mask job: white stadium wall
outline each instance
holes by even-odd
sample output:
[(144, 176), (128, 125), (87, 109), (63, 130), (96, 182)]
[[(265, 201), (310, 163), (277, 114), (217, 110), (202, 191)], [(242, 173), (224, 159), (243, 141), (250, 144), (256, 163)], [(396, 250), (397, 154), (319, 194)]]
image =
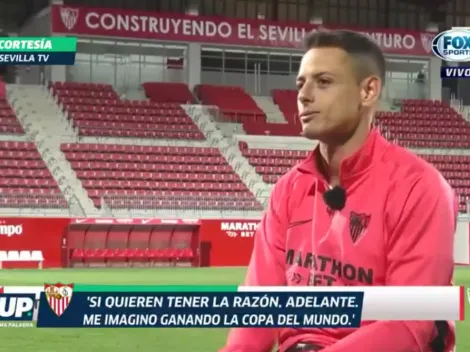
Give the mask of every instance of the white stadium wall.
[[(49, 8), (45, 8), (33, 16), (19, 31), (18, 35), (22, 37), (39, 37), (43, 36), (46, 37), (51, 36), (51, 17)], [(18, 69), (17, 83), (22, 84), (43, 84), (50, 76), (50, 66), (20, 66)]]
[(464, 219), (459, 219), (456, 232), (454, 246), (454, 260), (457, 265), (470, 265), (470, 222), (468, 218)]

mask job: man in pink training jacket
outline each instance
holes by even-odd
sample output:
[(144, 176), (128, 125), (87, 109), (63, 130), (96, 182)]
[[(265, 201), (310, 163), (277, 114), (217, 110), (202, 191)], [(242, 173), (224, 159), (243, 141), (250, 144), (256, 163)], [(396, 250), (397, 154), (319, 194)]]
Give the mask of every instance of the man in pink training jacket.
[[(440, 286), (452, 284), (454, 231), (458, 212), (452, 189), (437, 170), (410, 152), (387, 141), (372, 126), (385, 77), (385, 60), (378, 46), (363, 35), (344, 31), (315, 32), (306, 39), (307, 51), (302, 59), (297, 80), (299, 114), (304, 137), (320, 142), (312, 153), (280, 179), (273, 189), (269, 205), (257, 233), (245, 285), (256, 286), (312, 285), (357, 286)], [(222, 352), (269, 352), (277, 342), (280, 352), (320, 351), (330, 352), (451, 352), (455, 343), (453, 322), (399, 321), (363, 322), (359, 329), (284, 329), (238, 328), (231, 331)]]

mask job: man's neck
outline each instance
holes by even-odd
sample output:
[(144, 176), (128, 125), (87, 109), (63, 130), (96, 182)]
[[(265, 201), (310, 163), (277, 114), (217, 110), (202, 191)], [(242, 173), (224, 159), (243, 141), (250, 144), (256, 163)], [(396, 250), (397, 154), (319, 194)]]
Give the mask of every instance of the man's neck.
[(332, 186), (340, 185), (340, 167), (343, 160), (353, 154), (360, 149), (364, 142), (367, 138), (371, 130), (371, 127), (359, 126), (353, 136), (344, 143), (340, 144), (328, 144), (320, 142), (320, 168), (323, 172), (328, 182)]

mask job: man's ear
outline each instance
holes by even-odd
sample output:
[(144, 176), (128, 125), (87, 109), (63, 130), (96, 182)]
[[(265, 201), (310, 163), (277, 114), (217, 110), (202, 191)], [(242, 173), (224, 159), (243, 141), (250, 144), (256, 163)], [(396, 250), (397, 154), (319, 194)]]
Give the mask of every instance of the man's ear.
[(360, 85), (361, 91), (361, 106), (371, 106), (375, 104), (380, 98), (381, 93), (382, 89), (382, 84), (380, 79), (376, 76), (370, 76), (364, 79), (363, 79)]

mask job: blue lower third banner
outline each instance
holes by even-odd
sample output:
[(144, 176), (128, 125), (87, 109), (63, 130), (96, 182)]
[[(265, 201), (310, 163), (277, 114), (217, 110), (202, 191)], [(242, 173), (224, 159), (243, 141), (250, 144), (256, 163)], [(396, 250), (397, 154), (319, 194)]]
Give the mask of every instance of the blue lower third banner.
[(210, 292), (160, 292), (156, 293), (138, 292), (74, 292), (73, 297), (57, 299), (41, 293), (38, 315), (37, 328), (68, 328), (72, 327), (103, 328), (181, 327), (316, 327), (327, 328), (356, 327), (360, 326), (364, 292)]
[(75, 62), (75, 52), (15, 52), (0, 52), (0, 65), (73, 65)]

